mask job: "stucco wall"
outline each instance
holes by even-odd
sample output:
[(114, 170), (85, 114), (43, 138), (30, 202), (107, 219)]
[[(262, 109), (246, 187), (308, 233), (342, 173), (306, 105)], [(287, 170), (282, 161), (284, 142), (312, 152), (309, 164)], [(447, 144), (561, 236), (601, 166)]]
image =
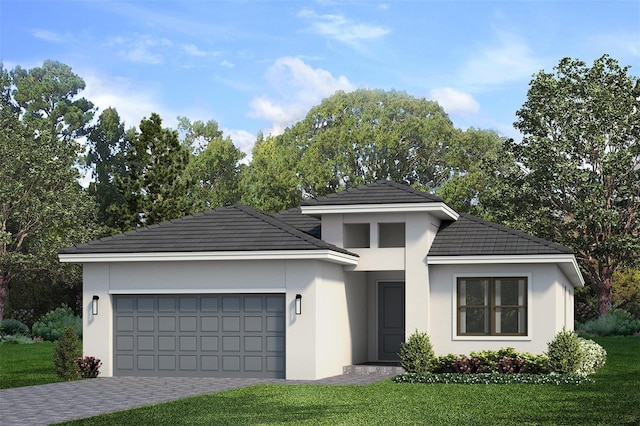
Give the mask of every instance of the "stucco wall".
[[(542, 353), (547, 349), (547, 343), (564, 326), (572, 330), (573, 307), (572, 288), (568, 280), (556, 265), (550, 264), (539, 265), (531, 264), (515, 264), (511, 265), (430, 265), (431, 287), (430, 326), (427, 330), (431, 337), (435, 352), (440, 355), (448, 353), (467, 353), (471, 351), (487, 349), (497, 349), (508, 346), (533, 353)], [(459, 276), (528, 276), (528, 335), (509, 337), (473, 337), (456, 335), (456, 279)]]
[[(366, 319), (366, 286), (356, 283), (347, 289), (344, 284), (343, 270), (340, 265), (314, 260), (269, 260), (263, 261), (218, 261), (99, 263), (84, 264), (83, 314), (84, 354), (99, 357), (103, 361), (102, 376), (113, 375), (113, 323), (111, 294), (242, 293), (276, 292), (286, 294), (286, 378), (291, 379), (316, 379), (340, 373), (343, 366), (351, 363), (353, 355), (361, 356), (365, 343), (351, 341), (353, 329), (359, 327)], [(91, 316), (91, 302), (93, 295), (99, 296), (99, 315)], [(295, 315), (295, 294), (302, 294), (302, 315)], [(363, 299), (362, 306), (357, 306), (358, 299)]]

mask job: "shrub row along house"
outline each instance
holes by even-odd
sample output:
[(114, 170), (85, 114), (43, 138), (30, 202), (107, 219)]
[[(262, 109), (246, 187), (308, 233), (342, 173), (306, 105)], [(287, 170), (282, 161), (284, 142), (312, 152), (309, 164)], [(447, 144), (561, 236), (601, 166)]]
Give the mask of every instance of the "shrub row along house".
[(242, 205), (223, 207), (60, 250), (60, 261), (84, 264), (84, 353), (103, 360), (103, 375), (253, 377), (274, 377), (290, 379), (318, 379), (342, 373), (344, 365), (397, 360), (400, 343), (416, 329), (429, 333), (436, 354), (459, 353), (510, 346), (520, 351), (542, 353), (559, 329), (573, 327), (574, 288), (585, 285), (572, 250), (475, 217), (459, 214), (437, 197), (394, 182), (380, 181), (304, 202), (300, 207), (270, 215)]

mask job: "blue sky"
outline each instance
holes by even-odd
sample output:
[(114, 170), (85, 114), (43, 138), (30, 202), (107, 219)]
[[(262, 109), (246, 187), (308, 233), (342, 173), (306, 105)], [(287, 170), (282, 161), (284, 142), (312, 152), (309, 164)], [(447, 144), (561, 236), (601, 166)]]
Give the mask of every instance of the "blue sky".
[(562, 57), (578, 58), (588, 63), (608, 52), (623, 65), (632, 65), (632, 75), (640, 75), (640, 0), (581, 1), (407, 1), (255, 1), (70, 1), (0, 0), (0, 59), (6, 68), (40, 66), (46, 58), (70, 65), (86, 82), (85, 96), (103, 110), (110, 106), (117, 108), (127, 127), (138, 126), (140, 119), (159, 112), (166, 126), (175, 127), (177, 115), (195, 120), (215, 120), (238, 147), (249, 153), (258, 131), (275, 134), (304, 117), (310, 108), (339, 89), (347, 91), (362, 88), (394, 89), (441, 102), (457, 127), (491, 128), (506, 136), (519, 137), (512, 126), (517, 109), (523, 104), (532, 74), (543, 69), (550, 72)]

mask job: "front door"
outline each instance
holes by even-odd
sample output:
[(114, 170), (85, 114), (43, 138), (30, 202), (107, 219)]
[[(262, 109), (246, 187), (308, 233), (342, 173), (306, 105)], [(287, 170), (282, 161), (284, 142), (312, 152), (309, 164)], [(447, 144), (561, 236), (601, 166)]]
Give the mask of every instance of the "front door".
[(380, 282), (378, 286), (378, 359), (381, 361), (399, 361), (400, 344), (404, 342), (405, 336), (405, 282)]

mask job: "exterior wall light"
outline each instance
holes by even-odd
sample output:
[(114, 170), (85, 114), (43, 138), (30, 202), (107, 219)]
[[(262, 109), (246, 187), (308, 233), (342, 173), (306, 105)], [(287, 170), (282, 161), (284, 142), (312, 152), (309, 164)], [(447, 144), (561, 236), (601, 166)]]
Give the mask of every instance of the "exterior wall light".
[(96, 316), (97, 314), (98, 316), (98, 304), (99, 296), (95, 295), (94, 295), (92, 299), (92, 315)]
[(301, 313), (301, 307), (302, 295), (300, 294), (296, 294), (295, 303), (295, 313), (296, 315), (300, 315)]

